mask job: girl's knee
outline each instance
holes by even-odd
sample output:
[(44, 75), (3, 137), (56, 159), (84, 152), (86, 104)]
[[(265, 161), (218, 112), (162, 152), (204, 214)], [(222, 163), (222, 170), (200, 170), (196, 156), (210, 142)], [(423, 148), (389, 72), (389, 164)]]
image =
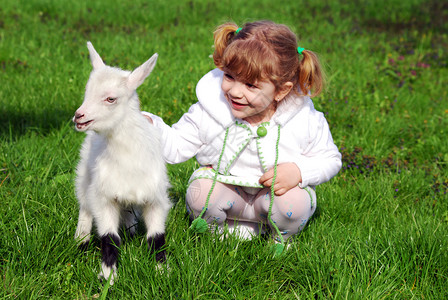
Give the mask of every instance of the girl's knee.
[(186, 204), (188, 212), (196, 216), (201, 212), (204, 207), (206, 203), (207, 196), (208, 190), (204, 187), (209, 184), (207, 184), (207, 179), (197, 179), (192, 182), (187, 189), (186, 196)]
[(272, 219), (277, 225), (282, 235), (286, 239), (295, 235), (302, 231), (315, 211), (315, 196), (314, 191), (309, 191), (297, 187), (291, 190), (283, 196), (276, 198), (273, 204), (273, 212)]
[(230, 200), (234, 197), (232, 190), (227, 185), (217, 182), (207, 202), (208, 195), (212, 185), (212, 180), (208, 179), (195, 179), (190, 185), (187, 190), (186, 199), (186, 204), (187, 210), (191, 217), (195, 218), (200, 214), (205, 207), (207, 207), (203, 218), (210, 222), (223, 223), (226, 218), (227, 211), (232, 208), (234, 201)]
[(305, 190), (298, 187), (292, 189), (285, 194), (274, 198), (273, 209), (276, 213), (280, 215), (289, 219), (303, 219), (303, 218), (311, 215), (313, 211), (313, 201), (310, 194)]

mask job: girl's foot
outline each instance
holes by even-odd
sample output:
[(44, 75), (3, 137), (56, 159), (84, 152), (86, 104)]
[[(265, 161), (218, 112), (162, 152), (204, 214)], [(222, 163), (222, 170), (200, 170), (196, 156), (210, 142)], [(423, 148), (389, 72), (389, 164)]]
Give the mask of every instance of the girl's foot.
[(240, 221), (236, 221), (228, 219), (225, 225), (218, 227), (219, 233), (222, 234), (221, 239), (228, 238), (231, 234), (241, 240), (250, 240), (254, 237), (261, 234), (265, 234), (265, 230), (261, 227), (260, 229), (261, 224), (252, 222)]

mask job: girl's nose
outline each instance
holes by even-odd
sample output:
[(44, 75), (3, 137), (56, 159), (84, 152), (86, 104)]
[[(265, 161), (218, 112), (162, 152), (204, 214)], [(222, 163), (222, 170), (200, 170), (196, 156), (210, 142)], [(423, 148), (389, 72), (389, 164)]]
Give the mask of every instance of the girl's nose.
[(244, 85), (242, 83), (236, 82), (235, 82), (232, 87), (229, 91), (230, 96), (234, 98), (242, 98), (243, 96), (243, 89)]

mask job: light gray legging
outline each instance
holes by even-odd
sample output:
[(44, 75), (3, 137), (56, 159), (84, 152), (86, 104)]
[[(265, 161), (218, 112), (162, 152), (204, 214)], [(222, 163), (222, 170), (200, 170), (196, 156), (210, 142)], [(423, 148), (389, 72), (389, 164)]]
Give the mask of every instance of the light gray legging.
[[(249, 189), (239, 186), (217, 182), (210, 198), (208, 208), (203, 217), (210, 224), (223, 225), (226, 220), (233, 220), (257, 223), (260, 224), (270, 224), (267, 220), (270, 201), (270, 188)], [(314, 190), (310, 188), (303, 189), (299, 187), (296, 187), (281, 196), (275, 196), (272, 208), (272, 219), (276, 224), (285, 240), (301, 231), (316, 210), (316, 198)], [(187, 209), (192, 219), (196, 218), (201, 212), (205, 205), (206, 199), (212, 184), (212, 179), (195, 179), (187, 189), (186, 200)]]

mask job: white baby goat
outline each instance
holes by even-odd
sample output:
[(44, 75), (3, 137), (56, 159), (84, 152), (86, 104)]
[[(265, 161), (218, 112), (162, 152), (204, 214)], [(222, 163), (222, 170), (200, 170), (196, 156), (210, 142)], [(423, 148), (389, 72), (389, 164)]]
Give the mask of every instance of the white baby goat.
[(131, 72), (105, 65), (91, 43), (87, 43), (93, 68), (86, 86), (84, 101), (75, 114), (73, 121), (78, 131), (88, 131), (80, 153), (81, 158), (77, 168), (76, 193), (80, 207), (78, 223), (75, 236), (81, 247), (86, 247), (89, 243), (93, 220), (101, 239), (102, 259), (102, 270), (99, 276), (108, 279), (111, 275), (111, 284), (116, 276), (116, 265), (120, 243), (119, 230), (120, 218), (134, 233), (136, 224), (135, 215), (128, 211), (140, 207), (147, 230), (147, 240), (150, 251), (155, 252), (156, 260), (160, 262), (165, 260), (165, 223), (171, 204), (167, 194), (169, 183), (161, 148), (159, 132), (141, 113), (139, 101), (136, 90), (151, 72), (156, 64), (157, 54), (153, 55), (149, 60)]

